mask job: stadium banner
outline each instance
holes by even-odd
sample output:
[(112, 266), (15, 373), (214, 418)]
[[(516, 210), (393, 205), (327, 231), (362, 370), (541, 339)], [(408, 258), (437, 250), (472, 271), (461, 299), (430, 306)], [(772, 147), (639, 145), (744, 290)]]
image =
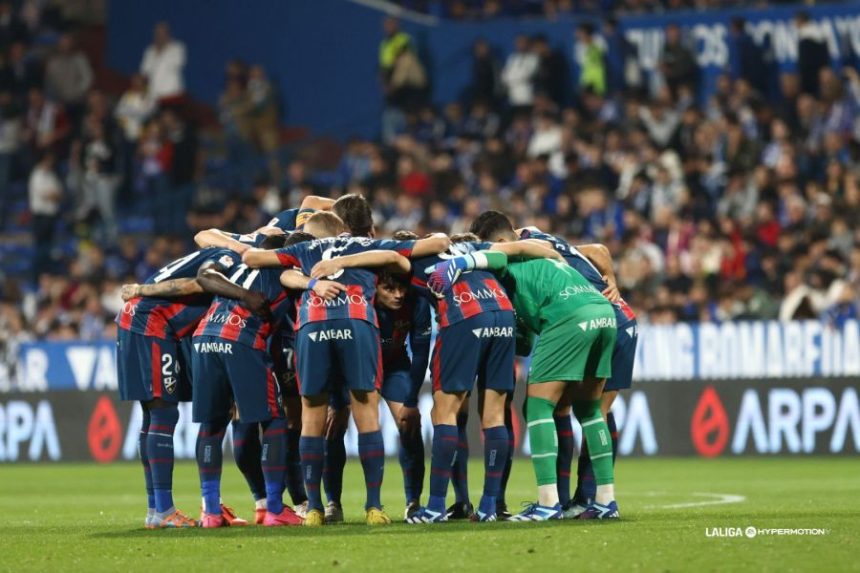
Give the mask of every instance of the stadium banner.
[[(860, 323), (852, 319), (836, 329), (818, 321), (770, 322), (681, 323), (670, 325), (641, 325), (634, 374), (636, 381), (699, 379), (779, 379), (787, 377), (840, 377), (860, 375)], [(116, 344), (112, 341), (97, 342), (44, 342), (22, 344), (15, 371), (0, 369), (0, 394), (10, 392), (46, 392), (55, 390), (100, 391), (113, 391), (117, 390), (116, 371)]]
[[(370, 137), (378, 134), (384, 99), (377, 76), (382, 13), (368, 6), (346, 0), (318, 0), (314, 2), (284, 2), (277, 0), (259, 0), (251, 11), (242, 3), (214, 3), (203, 0), (150, 0), (146, 2), (113, 2), (108, 15), (108, 65), (126, 75), (138, 71), (144, 47), (151, 41), (151, 27), (160, 20), (168, 20), (176, 37), (186, 45), (188, 64), (184, 71), (188, 91), (196, 98), (215, 105), (224, 85), (220, 72), (228, 60), (237, 58), (261, 64), (277, 82), (286, 124), (306, 127), (314, 134), (347, 138), (354, 135)], [(731, 17), (745, 17), (747, 32), (765, 54), (765, 69), (760, 70), (775, 96), (778, 73), (796, 69), (798, 53), (798, 35), (792, 21), (798, 10), (805, 9), (818, 24), (835, 65), (855, 64), (860, 51), (860, 16), (855, 2), (804, 6), (750, 7), (708, 11), (676, 10), (661, 14), (620, 16), (619, 29), (634, 47), (639, 68), (647, 75), (658, 67), (667, 23), (676, 23), (686, 30), (699, 67), (702, 91), (713, 85), (718, 75), (731, 66), (735, 47), (728, 31)], [(401, 27), (413, 37), (430, 75), (434, 102), (441, 105), (460, 98), (471, 83), (472, 46), (477, 38), (487, 39), (503, 64), (517, 34), (542, 34), (566, 56), (570, 70), (569, 86), (574, 86), (577, 75), (573, 26), (585, 21), (596, 22), (594, 15), (553, 19), (502, 19), (474, 22), (404, 20)], [(337, 42), (327, 42), (324, 49), (308, 49), (322, 38), (337, 38)]]
[[(619, 431), (619, 454), (623, 456), (700, 456), (704, 457), (758, 455), (857, 455), (860, 451), (860, 401), (858, 397), (858, 377), (821, 379), (797, 378), (770, 381), (758, 379), (698, 381), (674, 380), (638, 384), (618, 397), (613, 409)], [(138, 405), (119, 401), (115, 392), (85, 391), (57, 391), (42, 393), (13, 393), (0, 395), (0, 463), (51, 461), (93, 461), (103, 463), (135, 459), (138, 435), (142, 419)], [(181, 404), (180, 423), (175, 434), (175, 452), (178, 459), (193, 459), (197, 428), (190, 420), (190, 404)], [(398, 434), (395, 423), (385, 407), (380, 411), (387, 456), (397, 453)], [(523, 456), (530, 453), (525, 424), (519, 411), (514, 411), (515, 451)], [(430, 420), (431, 397), (426, 387), (419, 404), (423, 420), (422, 434), (429, 448), (432, 431)], [(481, 435), (474, 405), (469, 426), (472, 455), (481, 456)], [(357, 456), (357, 432), (352, 422), (346, 438), (348, 455)], [(521, 404), (525, 385), (519, 384), (515, 404)], [(575, 426), (576, 440), (579, 444), (579, 427)], [(229, 433), (224, 444), (229, 451)]]

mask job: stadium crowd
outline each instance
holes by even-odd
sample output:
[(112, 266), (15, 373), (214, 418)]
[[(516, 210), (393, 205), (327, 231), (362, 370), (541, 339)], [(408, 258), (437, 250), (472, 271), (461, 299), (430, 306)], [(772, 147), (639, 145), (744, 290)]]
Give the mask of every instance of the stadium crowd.
[[(438, 108), (429, 104), (427, 74), (411, 38), (388, 20), (380, 49), (380, 77), (387, 95), (380, 140), (353, 139), (346, 144), (336, 170), (319, 171), (298, 152), (280, 166), (277, 94), (262, 67), (230, 62), (218, 110), (221, 129), (216, 137), (201, 132), (185, 113), (183, 89), (184, 46), (160, 24), (127, 91), (113, 96), (93, 88), (93, 70), (71, 34), (54, 34), (54, 47), (33, 44), (19, 14), (8, 15), (12, 4), (0, 1), (0, 116), (0, 223), (8, 235), (17, 223), (33, 234), (31, 267), (0, 279), (0, 334), (6, 354), (28, 339), (113, 338), (121, 283), (139, 281), (189, 249), (193, 231), (214, 227), (250, 232), (283, 207), (297, 206), (305, 196), (358, 192), (371, 199), (380, 235), (400, 230), (464, 232), (477, 214), (488, 208), (504, 210), (521, 226), (533, 225), (573, 241), (606, 243), (614, 257), (623, 294), (644, 322), (822, 318), (832, 324), (856, 316), (860, 283), (860, 162), (860, 79), (855, 68), (831, 63), (822, 36), (802, 13), (797, 18), (800, 39), (798, 73), (782, 74), (776, 86), (761, 81), (768, 56), (745, 35), (742, 21), (733, 22), (730, 65), (712, 92), (700, 97), (697, 67), (684, 30), (670, 25), (658, 72), (646, 75), (612, 20), (575, 29), (578, 77), (572, 77), (566, 54), (543, 37), (517, 37), (512, 47), (475, 42), (473, 77), (462, 98)], [(26, 185), (30, 208), (16, 214), (9, 206), (14, 185)]]

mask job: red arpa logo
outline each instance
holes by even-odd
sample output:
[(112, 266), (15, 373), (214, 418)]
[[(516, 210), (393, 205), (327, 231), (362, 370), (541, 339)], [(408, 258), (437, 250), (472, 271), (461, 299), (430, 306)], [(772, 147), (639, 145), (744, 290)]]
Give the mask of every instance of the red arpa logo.
[(712, 386), (708, 386), (702, 394), (692, 415), (690, 430), (694, 447), (699, 454), (706, 457), (714, 457), (720, 455), (725, 449), (729, 436), (729, 426), (727, 414), (718, 394)]
[(94, 460), (101, 463), (107, 463), (115, 460), (121, 447), (123, 434), (119, 420), (110, 398), (102, 396), (98, 401), (89, 420), (87, 436), (90, 451)]

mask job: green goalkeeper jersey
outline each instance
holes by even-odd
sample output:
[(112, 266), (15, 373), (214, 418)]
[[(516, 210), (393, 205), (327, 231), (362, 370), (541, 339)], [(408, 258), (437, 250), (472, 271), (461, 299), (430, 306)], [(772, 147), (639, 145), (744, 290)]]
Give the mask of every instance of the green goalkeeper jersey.
[(518, 320), (538, 335), (547, 325), (581, 317), (585, 306), (592, 308), (602, 316), (604, 310), (612, 310), (610, 304), (604, 296), (578, 272), (565, 263), (546, 259), (534, 259), (521, 262), (510, 262), (502, 272), (502, 278), (514, 305)]

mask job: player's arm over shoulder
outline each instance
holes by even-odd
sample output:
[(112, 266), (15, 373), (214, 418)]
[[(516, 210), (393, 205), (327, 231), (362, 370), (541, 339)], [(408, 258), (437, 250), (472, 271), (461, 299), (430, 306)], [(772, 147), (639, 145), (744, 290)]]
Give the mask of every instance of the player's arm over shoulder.
[(440, 253), (448, 249), (451, 244), (450, 238), (445, 233), (433, 233), (427, 237), (415, 241), (410, 257), (422, 257)]
[(257, 248), (250, 248), (242, 254), (242, 262), (249, 267), (254, 268), (285, 266), (282, 262), (287, 250), (285, 249), (270, 250)]
[(126, 284), (121, 286), (121, 298), (126, 301), (139, 297), (150, 297), (173, 298), (203, 293), (205, 291), (195, 278), (179, 278), (152, 284)]
[(556, 250), (552, 248), (551, 244), (545, 241), (533, 239), (524, 239), (519, 241), (499, 243), (494, 243), (490, 249), (504, 253), (509, 257), (532, 258), (546, 258), (560, 260), (564, 259)]

